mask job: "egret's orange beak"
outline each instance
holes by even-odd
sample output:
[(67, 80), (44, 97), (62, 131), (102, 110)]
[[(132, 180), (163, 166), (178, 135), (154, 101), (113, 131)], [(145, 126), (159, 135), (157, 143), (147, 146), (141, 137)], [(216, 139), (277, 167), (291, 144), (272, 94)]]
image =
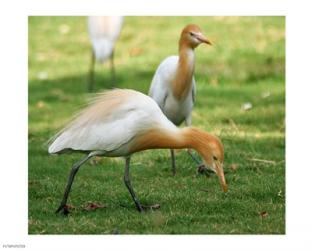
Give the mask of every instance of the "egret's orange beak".
[(224, 192), (227, 192), (228, 190), (228, 186), (227, 186), (225, 178), (223, 169), (222, 165), (218, 162), (216, 160), (215, 164), (216, 168), (214, 169), (216, 169), (216, 173), (219, 179), (219, 181), (221, 185)]
[(212, 44), (209, 39), (205, 37), (202, 33), (198, 33), (197, 35), (196, 33), (196, 37), (200, 42), (205, 43), (211, 45), (212, 45)]

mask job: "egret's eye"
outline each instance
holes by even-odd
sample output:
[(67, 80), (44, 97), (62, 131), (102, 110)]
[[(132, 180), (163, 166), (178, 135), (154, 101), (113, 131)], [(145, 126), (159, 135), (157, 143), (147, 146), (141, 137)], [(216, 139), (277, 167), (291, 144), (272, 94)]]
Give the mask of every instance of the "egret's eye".
[(213, 159), (216, 161), (219, 159), (215, 156), (213, 156)]
[(192, 32), (188, 33), (192, 36), (194, 36), (196, 35)]

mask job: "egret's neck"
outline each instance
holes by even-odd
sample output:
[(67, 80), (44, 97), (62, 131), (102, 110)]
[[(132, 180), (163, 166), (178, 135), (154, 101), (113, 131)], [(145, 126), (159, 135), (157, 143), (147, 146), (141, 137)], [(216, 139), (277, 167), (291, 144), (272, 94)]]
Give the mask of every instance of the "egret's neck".
[(195, 128), (189, 127), (184, 128), (172, 130), (158, 128), (152, 129), (143, 134), (136, 138), (133, 146), (130, 153), (132, 153), (149, 149), (174, 149), (191, 148), (195, 150), (203, 156), (205, 156), (207, 149), (209, 141), (209, 134), (205, 132)]
[(173, 92), (175, 97), (179, 100), (183, 100), (191, 90), (192, 86), (192, 80), (194, 72), (195, 64), (195, 54), (193, 48), (187, 45), (180, 42), (179, 51), (179, 55), (178, 68), (173, 83)]

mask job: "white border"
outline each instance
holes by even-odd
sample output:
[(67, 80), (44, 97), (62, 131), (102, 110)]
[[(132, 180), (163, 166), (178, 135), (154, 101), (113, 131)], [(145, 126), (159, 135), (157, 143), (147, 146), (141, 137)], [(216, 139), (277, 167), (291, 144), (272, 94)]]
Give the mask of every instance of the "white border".
[[(312, 167), (308, 158), (311, 154), (311, 90), (311, 48), (312, 44), (311, 35), (311, 9), (304, 1), (270, 0), (263, 0), (259, 1), (247, 0), (210, 1), (204, 0), (150, 0), (140, 1), (114, 0), (107, 3), (103, 0), (90, 1), (60, 0), (47, 1), (43, 0), (11, 1), (1, 4), (1, 41), (0, 52), (2, 64), (1, 77), (1, 131), (1, 156), (0, 176), (1, 206), (0, 244), (25, 244), (27, 249), (169, 249), (249, 249), (311, 249), (311, 206), (310, 183)], [(287, 139), (287, 236), (282, 236), (128, 236), (27, 236), (27, 227), (27, 120), (27, 15), (86, 15), (88, 14), (101, 15), (115, 15), (119, 14), (128, 15), (287, 15), (287, 113), (286, 117)]]
[(151, 0), (147, 1), (143, 0), (131, 0), (127, 1), (123, 0), (113, 0), (108, 1), (98, 0), (64, 0), (29, 0), (31, 4), (27, 5), (27, 11), (28, 15), (87, 15), (91, 13), (95, 15), (158, 15), (162, 16), (167, 15), (201, 15), (205, 16), (210, 15), (285, 15), (287, 8), (287, 0), (217, 0), (213, 1), (207, 0)]

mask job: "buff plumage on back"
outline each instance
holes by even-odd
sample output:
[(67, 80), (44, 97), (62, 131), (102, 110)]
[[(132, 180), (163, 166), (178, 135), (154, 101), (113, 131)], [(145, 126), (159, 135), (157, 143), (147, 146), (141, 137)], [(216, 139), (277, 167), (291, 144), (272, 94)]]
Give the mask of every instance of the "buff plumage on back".
[(107, 91), (97, 95), (91, 102), (89, 106), (81, 112), (62, 130), (56, 135), (54, 140), (49, 147), (49, 153), (59, 153), (66, 149), (88, 151), (97, 150), (112, 151), (128, 141), (137, 134), (140, 129), (151, 126), (151, 124), (146, 124), (140, 121), (149, 121), (145, 118), (150, 116), (150, 112), (159, 112), (156, 104), (154, 104), (152, 99), (138, 92), (132, 90), (128, 90), (114, 89), (116, 90)]

